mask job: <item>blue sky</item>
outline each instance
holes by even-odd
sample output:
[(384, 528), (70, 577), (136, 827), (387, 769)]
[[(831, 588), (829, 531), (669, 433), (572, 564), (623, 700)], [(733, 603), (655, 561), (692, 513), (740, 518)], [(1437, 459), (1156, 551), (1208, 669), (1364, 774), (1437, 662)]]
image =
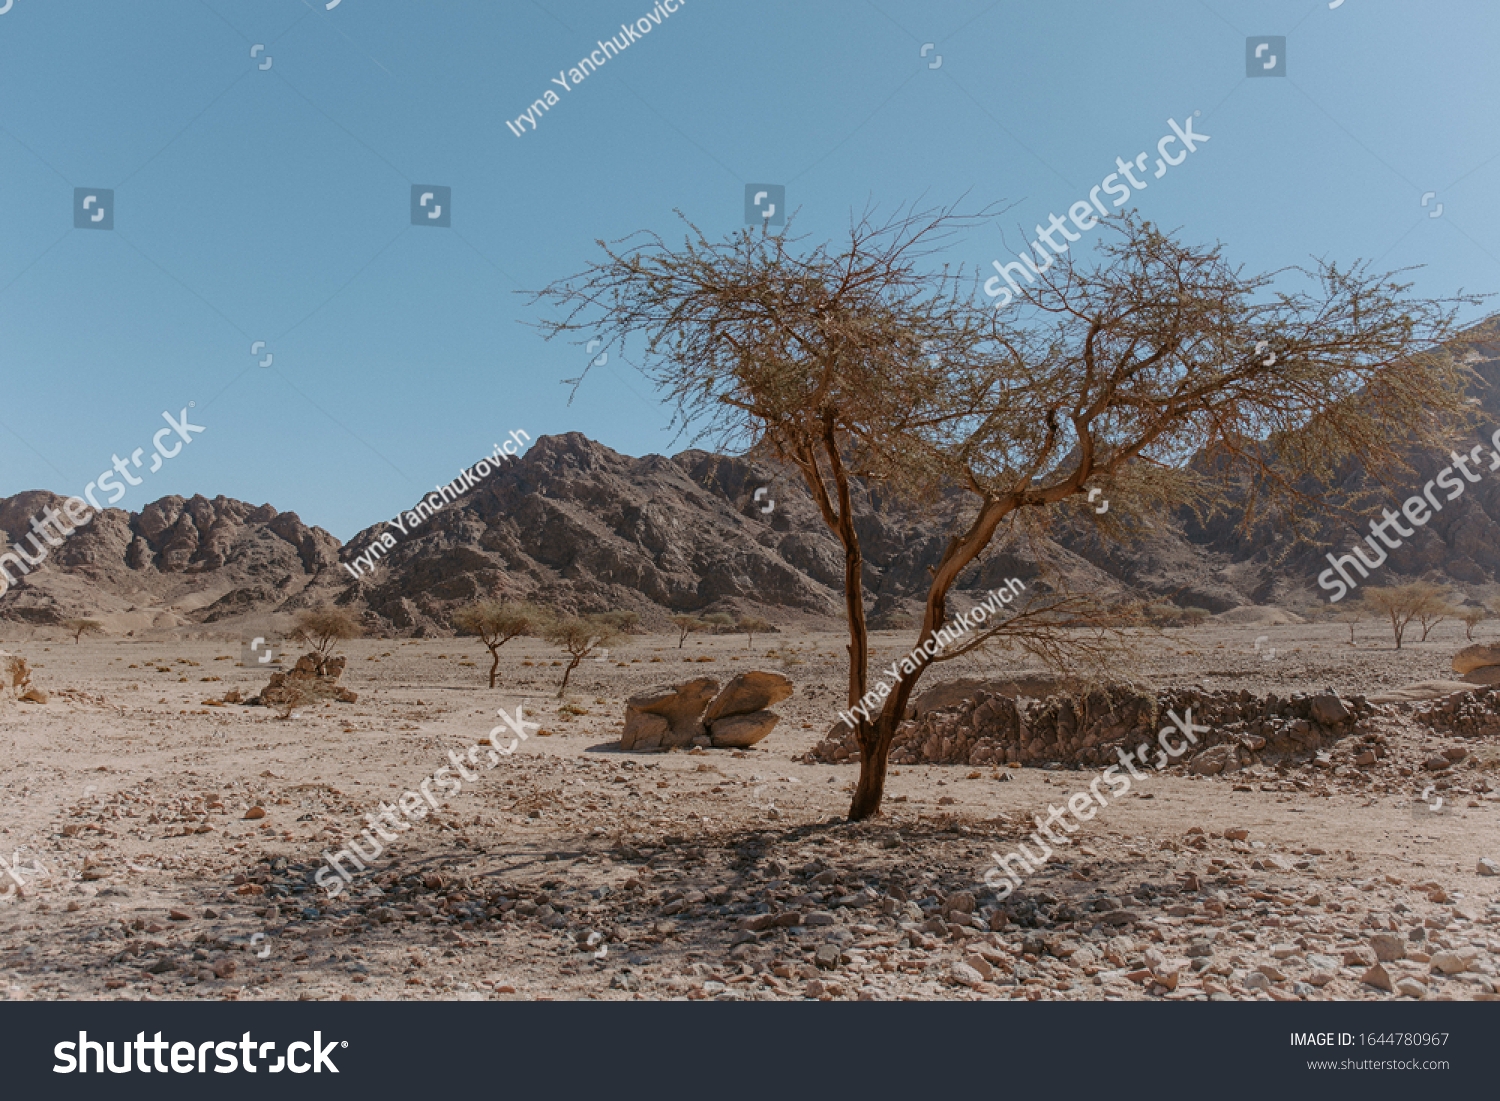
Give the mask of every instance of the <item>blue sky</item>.
[[(1415, 276), (1421, 294), (1500, 290), (1500, 232), (1492, 202), (1500, 183), (1500, 4), (1218, 0), (763, 0), (752, 5), (690, 0), (576, 87), (548, 84), (656, 0), (342, 0), (333, 7), (297, 0), (12, 0), (0, 31), (0, 496), (35, 488), (75, 494), (186, 406), (206, 432), (119, 502), (132, 510), (169, 493), (223, 495), (296, 513), (342, 538), (391, 516), (520, 429), (534, 436), (576, 430), (630, 455), (673, 451), (669, 412), (616, 352), (569, 406), (566, 385), (590, 357), (527, 326), (544, 310), (525, 295), (597, 258), (595, 242), (650, 228), (679, 239), (677, 207), (715, 238), (740, 229), (747, 183), (784, 183), (799, 233), (835, 237), (866, 204), (1012, 203), (1000, 226), (979, 228), (948, 257), (977, 269), (1024, 246), (1017, 230), (1062, 214), (1108, 174), (1189, 117), (1210, 141), (1132, 198), (1142, 214), (1259, 271), (1322, 256), (1426, 268)], [(1246, 36), (1285, 35), (1285, 77), (1246, 79)], [(451, 187), (451, 228), (411, 225), (411, 191), (419, 183)], [(114, 230), (73, 229), (75, 188), (114, 190)], [(506, 125), (551, 87), (562, 99), (519, 138)]]

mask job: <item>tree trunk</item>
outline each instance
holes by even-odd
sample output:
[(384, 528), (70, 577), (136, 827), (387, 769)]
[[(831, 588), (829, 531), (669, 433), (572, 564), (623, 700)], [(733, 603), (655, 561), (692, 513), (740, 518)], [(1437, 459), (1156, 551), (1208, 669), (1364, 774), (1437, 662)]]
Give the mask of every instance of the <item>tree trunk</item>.
[(877, 722), (875, 737), (868, 746), (861, 737), (861, 750), (860, 773), (847, 819), (852, 822), (865, 820), (879, 815), (882, 802), (887, 771), (888, 747), (879, 735), (880, 726), (885, 724), (883, 715)]
[(866, 753), (862, 746), (859, 755), (859, 781), (853, 790), (853, 800), (849, 805), (849, 822), (861, 822), (880, 813), (880, 799), (885, 798), (885, 753)]
[(498, 648), (491, 649), (492, 659), (492, 665), (489, 674), (489, 688), (492, 689), (496, 686), (496, 676), (499, 662), (498, 655)]
[(557, 698), (562, 699), (564, 695), (570, 674), (582, 660), (582, 655), (574, 657), (565, 670), (564, 675)]

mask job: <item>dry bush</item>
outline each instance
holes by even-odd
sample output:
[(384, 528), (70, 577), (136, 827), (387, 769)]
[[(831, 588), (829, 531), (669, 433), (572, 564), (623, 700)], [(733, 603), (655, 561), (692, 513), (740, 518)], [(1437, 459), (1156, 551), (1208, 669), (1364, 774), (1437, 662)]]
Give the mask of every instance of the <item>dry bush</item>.
[(290, 636), (293, 640), (310, 645), (321, 655), (328, 655), (338, 642), (358, 638), (364, 634), (364, 629), (353, 612), (343, 608), (326, 606), (321, 608), (306, 609), (297, 613), (295, 626)]

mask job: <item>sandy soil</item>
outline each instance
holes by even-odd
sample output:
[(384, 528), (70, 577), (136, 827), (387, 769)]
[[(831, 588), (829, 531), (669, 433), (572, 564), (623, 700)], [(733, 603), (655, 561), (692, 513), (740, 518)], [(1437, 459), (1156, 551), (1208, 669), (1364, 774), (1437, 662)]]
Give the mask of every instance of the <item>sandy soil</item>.
[[(1030, 817), (1087, 785), (1090, 775), (1064, 769), (895, 768), (881, 820), (843, 824), (855, 768), (798, 763), (843, 705), (841, 636), (794, 631), (755, 639), (639, 636), (574, 672), (566, 708), (556, 698), (556, 653), (523, 638), (504, 647), (499, 687), (483, 688), (489, 658), (473, 640), (362, 640), (342, 646), (357, 703), (320, 706), (281, 722), (269, 708), (204, 705), (233, 687), (251, 695), (267, 675), (239, 665), (239, 642), (14, 639), (0, 646), (28, 657), (50, 704), (0, 703), (0, 852), (26, 886), (0, 903), (0, 991), (14, 999), (965, 998), (1154, 999), (1495, 998), (1500, 975), (1500, 879), (1476, 875), (1480, 858), (1500, 859), (1499, 739), (1438, 737), (1391, 711), (1377, 725), (1398, 749), (1377, 783), (1332, 766), (1198, 778), (1156, 775), (1088, 824), (991, 919), (994, 893), (981, 883), (991, 852), (1007, 852), (1032, 829)], [(1146, 656), (1155, 683), (1364, 694), (1423, 679), (1447, 679), (1464, 631), (1447, 624), (1398, 653), (1368, 625), (1353, 649), (1341, 625), (1211, 625), (1170, 634)], [(786, 672), (798, 684), (777, 730), (753, 750), (623, 754), (616, 749), (626, 696), (653, 685), (760, 668)], [(333, 900), (311, 877), (383, 801), (393, 801), (479, 742), (518, 704), (543, 730), (386, 847), (370, 872)], [(1471, 754), (1444, 782), (1445, 814), (1421, 802), (1421, 759), (1458, 744)], [(875, 659), (905, 653), (909, 634), (878, 634)]]

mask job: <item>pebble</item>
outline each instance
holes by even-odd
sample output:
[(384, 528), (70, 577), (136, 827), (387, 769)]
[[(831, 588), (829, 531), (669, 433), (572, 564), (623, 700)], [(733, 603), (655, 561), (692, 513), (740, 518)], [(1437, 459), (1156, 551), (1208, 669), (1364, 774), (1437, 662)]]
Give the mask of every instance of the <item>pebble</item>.
[(993, 977), (993, 968), (990, 962), (981, 955), (976, 953), (965, 957), (963, 963), (977, 973), (983, 980), (988, 981)]
[(952, 982), (974, 988), (986, 981), (983, 974), (970, 964), (960, 961), (956, 961), (951, 964), (949, 975)]
[(1434, 972), (1449, 975), (1453, 975), (1468, 970), (1472, 957), (1455, 951), (1443, 950), (1434, 954), (1431, 958), (1431, 965)]

